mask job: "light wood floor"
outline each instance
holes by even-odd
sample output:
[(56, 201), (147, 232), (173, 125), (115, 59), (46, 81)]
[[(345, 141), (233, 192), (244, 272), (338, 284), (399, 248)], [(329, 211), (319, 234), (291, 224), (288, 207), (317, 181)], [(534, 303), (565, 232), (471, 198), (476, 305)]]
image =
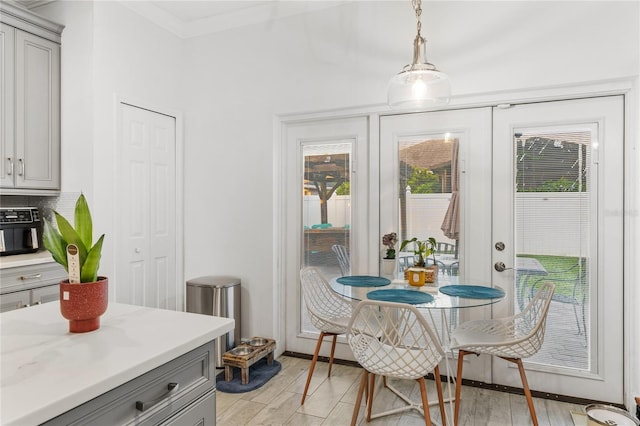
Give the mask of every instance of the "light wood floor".
[[(323, 362), (317, 364), (305, 404), (301, 406), (300, 401), (311, 361), (291, 357), (281, 356), (278, 360), (282, 365), (282, 370), (264, 386), (251, 392), (236, 394), (216, 392), (217, 426), (245, 425), (349, 425), (351, 420), (361, 372), (360, 368), (334, 364), (331, 378), (327, 378), (328, 364)], [(463, 387), (460, 424), (466, 426), (481, 426), (532, 425), (524, 396), (470, 387)], [(533, 398), (540, 426), (574, 426), (570, 411), (582, 411), (582, 406), (549, 400)], [(424, 425), (424, 418), (414, 410), (373, 420), (371, 425)], [(405, 404), (382, 386), (376, 393), (373, 406), (373, 413)], [(416, 381), (391, 381), (394, 385), (417, 402), (421, 396)], [(435, 383), (427, 379), (427, 391), (430, 400), (436, 398)], [(434, 404), (430, 410), (433, 421), (441, 422), (438, 406)], [(361, 408), (358, 424), (366, 425)], [(446, 403), (448, 416), (450, 405)], [(445, 386), (445, 399), (448, 392)]]

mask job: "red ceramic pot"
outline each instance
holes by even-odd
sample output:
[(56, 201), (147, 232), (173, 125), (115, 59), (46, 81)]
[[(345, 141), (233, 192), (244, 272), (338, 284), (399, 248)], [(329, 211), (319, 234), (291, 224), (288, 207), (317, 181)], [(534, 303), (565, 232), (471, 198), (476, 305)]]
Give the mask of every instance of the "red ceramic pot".
[(81, 333), (95, 330), (100, 327), (100, 316), (106, 311), (108, 303), (108, 277), (98, 277), (98, 281), (91, 283), (70, 284), (68, 280), (65, 280), (60, 283), (60, 308), (63, 317), (69, 320), (69, 332), (74, 333)]

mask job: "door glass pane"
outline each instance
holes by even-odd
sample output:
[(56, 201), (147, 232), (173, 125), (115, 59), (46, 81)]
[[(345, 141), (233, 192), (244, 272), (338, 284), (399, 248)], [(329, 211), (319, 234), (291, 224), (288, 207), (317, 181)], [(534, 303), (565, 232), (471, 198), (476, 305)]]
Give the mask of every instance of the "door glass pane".
[(591, 364), (589, 347), (591, 275), (589, 271), (591, 263), (591, 231), (594, 220), (592, 202), (595, 198), (592, 193), (591, 165), (593, 130), (573, 127), (562, 127), (550, 129), (538, 128), (516, 129), (514, 135), (515, 175), (516, 279), (515, 310), (522, 310), (542, 282), (553, 282), (556, 287), (546, 323), (546, 336), (541, 351), (527, 361), (588, 371), (595, 367)]
[[(459, 177), (457, 164), (459, 140), (458, 136), (448, 133), (443, 135), (401, 139), (398, 144), (399, 174), (399, 213), (398, 234), (400, 242), (414, 238), (422, 241), (432, 237), (437, 241), (437, 250), (425, 259), (427, 265), (438, 264), (437, 285), (443, 285), (457, 282), (460, 272), (458, 250), (460, 222), (458, 203)], [(415, 264), (418, 259), (413, 250), (413, 245), (408, 245), (404, 250), (398, 253), (399, 272), (402, 273), (404, 269)]]
[[(314, 266), (320, 270), (327, 280), (350, 274), (351, 266), (350, 256), (351, 210), (351, 183), (350, 176), (352, 152), (352, 141), (334, 141), (330, 143), (306, 144), (302, 145), (303, 177), (303, 195), (302, 200), (303, 236), (302, 251), (303, 267)], [(306, 308), (302, 308), (302, 331), (316, 331), (306, 318)]]

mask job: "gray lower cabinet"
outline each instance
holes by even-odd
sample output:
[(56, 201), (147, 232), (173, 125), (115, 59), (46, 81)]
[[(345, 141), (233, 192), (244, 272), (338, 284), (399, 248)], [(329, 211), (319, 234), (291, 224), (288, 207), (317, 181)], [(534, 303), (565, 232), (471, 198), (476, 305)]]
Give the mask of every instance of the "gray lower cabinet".
[(0, 269), (0, 312), (4, 312), (29, 306), (54, 301), (59, 299), (59, 282), (66, 278), (67, 275), (63, 267), (56, 263), (47, 263), (43, 264)]
[(212, 341), (105, 393), (45, 423), (46, 426), (69, 425), (183, 425), (215, 425), (216, 418), (215, 399), (215, 368), (214, 345)]

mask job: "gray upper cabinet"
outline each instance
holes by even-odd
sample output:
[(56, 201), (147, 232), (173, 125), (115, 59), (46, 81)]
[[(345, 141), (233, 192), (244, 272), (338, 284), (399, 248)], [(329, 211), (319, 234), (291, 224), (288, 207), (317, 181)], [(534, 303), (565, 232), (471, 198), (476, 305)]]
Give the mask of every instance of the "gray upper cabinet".
[(2, 130), (0, 148), (2, 156), (0, 164), (0, 179), (1, 193), (8, 194), (41, 192), (46, 193), (60, 191), (60, 35), (63, 27), (6, 3), (2, 3), (0, 35), (1, 63), (0, 73), (2, 90), (0, 104)]

